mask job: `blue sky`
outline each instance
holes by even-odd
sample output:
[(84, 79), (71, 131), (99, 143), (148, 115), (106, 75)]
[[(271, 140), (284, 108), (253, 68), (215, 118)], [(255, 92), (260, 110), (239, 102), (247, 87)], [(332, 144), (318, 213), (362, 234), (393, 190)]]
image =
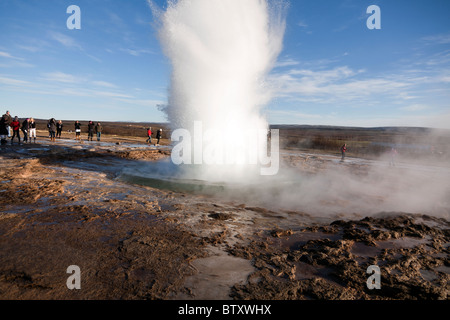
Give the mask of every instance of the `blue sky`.
[[(399, 125), (450, 128), (450, 7), (449, 0), (292, 0), (289, 3), (283, 47), (276, 66), (269, 75), (268, 81), (276, 89), (274, 98), (263, 110), (270, 123), (362, 126), (366, 127)], [(165, 117), (156, 106), (166, 103), (171, 69), (161, 50), (153, 23), (152, 12), (145, 0), (0, 0), (0, 112), (10, 110), (13, 115), (24, 117), (111, 121), (137, 121), (164, 122)], [(66, 22), (70, 15), (66, 13), (67, 6), (74, 4), (81, 8), (81, 30), (68, 30)], [(378, 5), (381, 10), (381, 30), (369, 30), (365, 24), (370, 15), (365, 12), (369, 5)], [(166, 1), (156, 0), (157, 4), (164, 7)]]

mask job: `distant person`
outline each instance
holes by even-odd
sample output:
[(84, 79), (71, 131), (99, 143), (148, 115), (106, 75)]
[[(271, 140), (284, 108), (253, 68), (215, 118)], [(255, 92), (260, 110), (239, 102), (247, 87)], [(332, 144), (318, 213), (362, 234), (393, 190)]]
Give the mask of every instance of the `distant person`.
[(63, 124), (61, 120), (59, 120), (56, 125), (56, 136), (57, 138), (61, 138), (61, 136), (63, 128)]
[(49, 121), (49, 125), (50, 139), (52, 142), (55, 142), (56, 138), (56, 134), (57, 126), (56, 120), (53, 118), (52, 117)]
[(342, 158), (341, 156), (341, 161), (344, 161), (346, 154), (347, 149), (347, 145), (345, 143), (342, 147), (341, 145), (341, 152)]
[(11, 136), (11, 127), (10, 125), (12, 121), (13, 121), (12, 116), (11, 116), (9, 111), (5, 111), (7, 112), (3, 115), (5, 118), (7, 129), (7, 133), (8, 131), (7, 137), (10, 138)]
[(95, 128), (95, 126), (93, 122), (91, 121), (89, 121), (88, 126), (88, 141), (92, 141), (93, 140), (93, 136)]
[(34, 143), (36, 143), (36, 124), (34, 120), (34, 118), (30, 118), (29, 123), (29, 139), (31, 144), (31, 139), (34, 138)]
[(397, 156), (398, 153), (396, 149), (394, 148), (392, 148), (390, 152), (390, 166), (395, 166), (395, 160)]
[(7, 144), (8, 132), (9, 122), (8, 122), (6, 114), (4, 114), (0, 120), (0, 138), (1, 144), (2, 146)]
[(95, 127), (96, 137), (97, 135), (97, 141), (100, 141), (101, 137), (101, 134), (103, 130), (103, 128), (100, 122), (98, 122)]
[[(29, 124), (29, 119), (25, 119), (22, 123), (21, 129), (23, 133), (24, 136), (23, 141), (25, 143), (29, 142), (28, 141)], [(31, 139), (30, 140), (31, 142)]]
[(14, 137), (16, 137), (17, 136), (19, 144), (20, 144), (20, 124), (19, 120), (17, 116), (16, 115), (14, 119), (10, 124), (11, 129), (12, 127), (13, 134), (11, 140), (11, 144), (13, 144)]
[(157, 132), (156, 136), (157, 142), (157, 144), (155, 145), (159, 145), (160, 141), (160, 140), (162, 137), (162, 129), (159, 129)]
[(81, 125), (79, 121), (76, 121), (74, 125), (76, 137), (76, 140), (81, 140)]
[(147, 130), (147, 137), (148, 137), (146, 141), (148, 144), (151, 144), (152, 134), (151, 128), (150, 126)]

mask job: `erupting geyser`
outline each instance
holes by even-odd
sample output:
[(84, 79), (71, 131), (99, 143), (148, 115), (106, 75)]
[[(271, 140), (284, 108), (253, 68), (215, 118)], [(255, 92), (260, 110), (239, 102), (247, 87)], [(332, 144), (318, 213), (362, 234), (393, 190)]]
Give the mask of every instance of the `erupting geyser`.
[(271, 98), (271, 89), (266, 85), (265, 78), (274, 65), (281, 50), (285, 26), (285, 3), (281, 1), (271, 2), (263, 0), (169, 0), (166, 11), (160, 13), (161, 26), (159, 32), (162, 48), (170, 61), (172, 69), (168, 103), (166, 109), (167, 115), (173, 130), (184, 130), (174, 138), (184, 142), (184, 146), (173, 151), (186, 163), (193, 164), (198, 179), (228, 181), (249, 171), (249, 164), (270, 165), (270, 161), (262, 161), (256, 153), (263, 154), (267, 160), (267, 140), (268, 124), (261, 111)]

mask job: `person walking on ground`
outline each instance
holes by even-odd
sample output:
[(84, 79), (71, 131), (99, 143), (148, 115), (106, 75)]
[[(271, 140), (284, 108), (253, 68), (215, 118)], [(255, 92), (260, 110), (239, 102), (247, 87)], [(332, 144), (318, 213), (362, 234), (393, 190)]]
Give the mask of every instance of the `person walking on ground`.
[(31, 144), (31, 139), (34, 138), (34, 143), (36, 143), (36, 124), (33, 118), (30, 118), (29, 123), (29, 137), (28, 137)]
[(16, 115), (14, 119), (10, 124), (11, 129), (12, 127), (13, 134), (11, 140), (11, 144), (13, 144), (14, 137), (17, 136), (19, 144), (20, 144), (20, 124), (19, 120), (17, 116)]
[(76, 121), (74, 125), (75, 129), (76, 136), (76, 140), (81, 140), (81, 123), (80, 125), (79, 121)]
[(57, 126), (56, 120), (53, 118), (52, 117), (49, 121), (49, 126), (50, 138), (52, 142), (55, 142)]
[(341, 150), (340, 148), (342, 156), (341, 161), (344, 161), (347, 149), (347, 145), (345, 143), (342, 147), (341, 145)]
[(63, 128), (63, 124), (61, 120), (59, 120), (56, 125), (56, 138), (57, 136), (60, 140), (62, 132)]
[(162, 129), (159, 129), (157, 132), (156, 136), (157, 142), (157, 144), (155, 145), (159, 145), (160, 141), (160, 140), (162, 137)]
[(3, 115), (5, 117), (7, 133), (7, 137), (10, 138), (11, 136), (11, 127), (10, 125), (12, 121), (13, 121), (12, 116), (11, 116), (9, 111), (5, 111), (7, 112)]
[[(22, 125), (21, 129), (23, 133), (24, 136), (23, 141), (25, 143), (29, 142), (28, 141), (29, 124), (29, 119), (25, 119), (22, 123)], [(31, 139), (30, 140), (31, 142)]]
[(95, 127), (94, 123), (91, 121), (89, 121), (88, 126), (88, 141), (92, 141), (93, 139), (93, 135)]
[(6, 145), (7, 143), (8, 133), (8, 129), (9, 122), (7, 121), (7, 117), (5, 113), (0, 120), (0, 136), (1, 146)]
[(97, 141), (100, 141), (101, 137), (101, 132), (102, 134), (103, 128), (102, 126), (99, 121), (95, 127), (95, 130), (97, 138)]
[(151, 144), (151, 139), (152, 139), (151, 135), (152, 135), (151, 127), (150, 126), (147, 130), (147, 137), (148, 137), (146, 141), (148, 144)]

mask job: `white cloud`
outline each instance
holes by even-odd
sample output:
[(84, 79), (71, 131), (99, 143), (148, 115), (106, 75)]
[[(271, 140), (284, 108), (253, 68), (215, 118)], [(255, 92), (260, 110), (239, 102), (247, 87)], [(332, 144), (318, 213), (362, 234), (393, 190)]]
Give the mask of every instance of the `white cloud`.
[(28, 85), (32, 84), (30, 82), (16, 79), (7, 77), (4, 77), (0, 76), (0, 84), (10, 85), (17, 86)]
[(75, 48), (80, 50), (84, 50), (82, 48), (73, 38), (61, 33), (51, 31), (53, 32), (49, 32), (50, 37), (54, 40), (66, 47), (69, 48)]
[(276, 62), (275, 67), (283, 67), (294, 66), (299, 65), (299, 62), (293, 59), (287, 58), (289, 59), (286, 59), (279, 61)]
[(363, 70), (354, 70), (346, 66), (325, 70), (299, 69), (292, 69), (286, 73), (271, 74), (270, 80), (276, 90), (276, 95), (294, 101), (299, 101), (319, 103), (356, 102), (366, 102), (372, 99), (377, 100), (377, 95), (390, 96), (395, 99), (403, 101), (411, 98), (410, 89), (416, 85), (420, 84), (421, 78), (409, 78), (398, 75), (387, 75), (384, 77), (374, 77)]
[(103, 91), (92, 91), (92, 95), (93, 94), (97, 96), (101, 96), (115, 98), (133, 98), (132, 96), (125, 94), (115, 92)]
[(121, 48), (120, 50), (129, 54), (133, 56), (139, 56), (143, 54), (152, 54), (154, 53), (150, 50), (146, 49), (137, 49)]
[(23, 58), (17, 57), (14, 56), (7, 52), (1, 51), (0, 52), (0, 57), (11, 59), (18, 60), (24, 60)]
[(79, 83), (83, 81), (84, 81), (84, 79), (77, 77), (73, 75), (61, 72), (54, 72), (50, 73), (47, 73), (43, 74), (43, 79), (47, 81), (57, 82), (64, 83)]
[(413, 112), (426, 110), (431, 108), (427, 105), (421, 104), (412, 104), (414, 105), (410, 105), (400, 108), (400, 109), (404, 111), (408, 111)]
[(421, 40), (429, 44), (449, 44), (450, 42), (450, 33), (446, 34), (440, 34), (424, 37)]
[(118, 87), (114, 84), (109, 82), (103, 81), (92, 81), (92, 84), (98, 86), (112, 88), (116, 88)]

